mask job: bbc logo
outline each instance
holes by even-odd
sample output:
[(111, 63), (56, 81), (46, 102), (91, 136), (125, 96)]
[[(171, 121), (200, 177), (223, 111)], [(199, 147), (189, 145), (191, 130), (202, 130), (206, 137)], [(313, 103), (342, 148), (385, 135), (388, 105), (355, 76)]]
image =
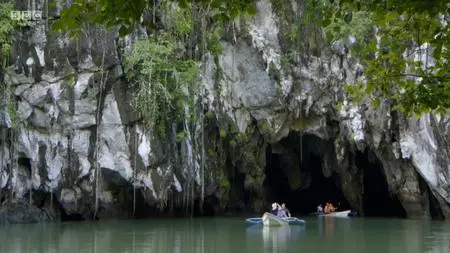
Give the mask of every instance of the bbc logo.
[(41, 20), (42, 18), (42, 11), (40, 10), (42, 7), (42, 1), (40, 0), (27, 0), (27, 4), (26, 11), (20, 10), (11, 11), (10, 16), (12, 20), (23, 21), (34, 21)]
[(42, 18), (42, 12), (40, 11), (11, 11), (11, 12), (10, 16), (12, 20), (16, 20), (21, 21), (21, 20), (32, 21), (41, 20)]

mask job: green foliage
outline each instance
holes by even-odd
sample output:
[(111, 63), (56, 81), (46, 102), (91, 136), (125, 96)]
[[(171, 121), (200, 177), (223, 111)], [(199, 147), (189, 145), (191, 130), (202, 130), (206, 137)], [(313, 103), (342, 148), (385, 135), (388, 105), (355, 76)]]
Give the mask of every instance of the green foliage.
[(208, 119), (210, 119), (214, 117), (214, 113), (210, 111), (208, 111), (207, 113), (206, 111), (205, 117)]
[(369, 17), (366, 12), (356, 12), (353, 16), (351, 22), (347, 22), (342, 18), (338, 18), (334, 20), (336, 21), (329, 24), (324, 30), (327, 36), (327, 39), (331, 42), (336, 39), (343, 39), (348, 45), (349, 39), (349, 35), (353, 36), (356, 40), (356, 45), (351, 46), (351, 50), (361, 50), (362, 45), (367, 39), (369, 35), (373, 25), (372, 21)]
[(199, 69), (195, 61), (180, 59), (176, 56), (173, 45), (169, 41), (159, 37), (158, 39), (154, 38), (138, 41), (134, 46), (132, 54), (126, 58), (125, 65), (125, 71), (129, 79), (139, 87), (134, 98), (133, 104), (137, 110), (142, 115), (149, 127), (156, 131), (160, 136), (164, 136), (167, 129), (170, 123), (181, 122), (184, 118), (190, 116), (185, 113), (185, 106), (192, 103), (193, 97), (190, 95), (198, 82), (199, 74)]
[(183, 131), (178, 133), (177, 132), (176, 138), (176, 142), (181, 142), (186, 139), (189, 133), (185, 131)]
[(17, 127), (17, 123), (19, 119), (18, 120), (17, 109), (17, 102), (13, 100), (10, 100), (7, 105), (7, 111), (11, 121), (11, 128), (14, 129)]
[(10, 18), (10, 13), (13, 9), (11, 4), (6, 4), (2, 3), (1, 5), (0, 3), (0, 57), (4, 58), (3, 57), (9, 54), (10, 50), (11, 43), (11, 39), (15, 28), (13, 22)]
[(229, 194), (231, 187), (230, 181), (229, 180), (226, 175), (222, 172), (220, 173), (218, 182), (219, 180), (220, 199), (220, 204), (223, 209), (228, 203), (230, 197)]
[[(188, 5), (184, 8), (180, 8), (174, 5), (173, 4), (172, 8), (166, 6), (167, 12), (167, 18), (166, 16), (167, 25), (166, 29), (170, 31), (176, 38), (183, 39), (193, 30), (194, 24), (194, 19), (192, 15), (192, 6)], [(167, 2), (164, 3), (167, 4)]]
[(222, 54), (223, 50), (223, 48), (221, 44), (220, 43), (220, 35), (217, 33), (219, 33), (216, 29), (215, 31), (209, 34), (208, 45), (208, 49), (212, 54), (216, 56)]
[[(137, 0), (132, 1), (124, 0), (74, 0), (72, 4), (69, 8), (62, 11), (60, 20), (53, 23), (52, 28), (57, 31), (61, 30), (66, 31), (70, 31), (74, 35), (79, 34), (82, 30), (84, 22), (93, 23), (103, 25), (108, 28), (119, 27), (119, 32), (121, 36), (131, 33), (138, 22), (139, 24), (145, 10), (153, 9), (153, 1)], [(243, 13), (253, 14), (256, 12), (255, 5), (256, 0), (162, 0), (161, 5), (167, 8), (173, 3), (177, 4), (183, 12), (189, 10), (194, 4), (205, 9), (210, 9), (212, 14), (212, 20), (217, 22), (230, 21)], [(191, 29), (187, 20), (181, 19), (173, 20), (178, 26), (185, 25), (184, 30)]]
[(134, 28), (135, 23), (141, 18), (143, 10), (147, 7), (147, 1), (143, 0), (136, 0), (132, 1), (122, 0), (74, 0), (69, 8), (62, 10), (60, 19), (51, 24), (54, 31), (70, 31), (72, 36), (76, 36), (82, 33), (83, 28), (86, 23), (91, 23), (104, 25), (107, 28), (119, 27), (119, 32), (121, 35), (125, 35), (131, 32)]
[[(351, 48), (353, 54), (359, 57), (364, 67), (364, 74), (366, 81), (347, 85), (346, 90), (355, 101), (370, 100), (375, 106), (380, 104), (380, 96), (392, 102), (393, 109), (398, 109), (409, 114), (413, 113), (418, 114), (432, 111), (443, 113), (450, 108), (450, 77), (448, 63), (450, 59), (450, 40), (449, 35), (450, 27), (441, 23), (442, 14), (448, 20), (450, 13), (449, 1), (441, 0), (430, 1), (424, 0), (413, 1), (393, 0), (370, 0), (366, 1), (354, 0), (342, 0), (338, 1), (324, 0), (313, 0), (308, 11), (313, 21), (319, 23), (324, 27), (330, 41), (347, 38), (350, 33), (356, 38), (357, 44)], [(413, 54), (421, 54), (422, 58), (429, 62), (431, 57), (427, 58), (424, 50), (418, 50), (419, 46), (426, 43), (433, 48), (432, 55), (436, 61), (435, 65), (426, 67), (423, 62), (414, 60)], [(375, 34), (379, 37), (379, 41), (375, 38)]]
[(5, 59), (9, 56), (13, 39), (14, 32), (21, 26), (28, 24), (28, 22), (23, 20), (12, 20), (10, 16), (13, 10), (13, 5), (8, 3), (0, 3), (0, 63), (5, 64)]
[(222, 138), (226, 138), (227, 135), (225, 130), (224, 129), (220, 129), (219, 132), (219, 136)]
[(287, 13), (285, 0), (271, 0), (272, 7), (275, 12), (278, 16), (280, 20), (280, 22), (284, 25), (288, 25), (288, 13)]
[(0, 3), (0, 102), (5, 103), (7, 107), (7, 111), (10, 118), (13, 130), (17, 126), (16, 101), (12, 99), (13, 94), (8, 85), (4, 85), (4, 70), (7, 65), (11, 50), (11, 46), (13, 45), (14, 41), (14, 34), (16, 30), (22, 26), (27, 25), (29, 22), (22, 20), (12, 20), (10, 16), (13, 10), (13, 5), (8, 3)]
[(258, 124), (258, 128), (260, 133), (264, 134), (269, 135), (273, 134), (274, 131), (272, 127), (268, 121), (260, 121)]

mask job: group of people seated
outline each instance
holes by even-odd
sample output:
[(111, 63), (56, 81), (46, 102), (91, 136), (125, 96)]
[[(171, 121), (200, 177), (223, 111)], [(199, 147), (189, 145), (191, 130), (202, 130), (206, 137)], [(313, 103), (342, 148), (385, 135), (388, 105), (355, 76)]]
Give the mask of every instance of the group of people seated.
[[(271, 213), (279, 217), (291, 217), (291, 214), (289, 210), (283, 202), (281, 205), (276, 202), (275, 202), (273, 203), (272, 204), (272, 208)], [(323, 207), (321, 203), (317, 208), (317, 214), (328, 214), (336, 211), (338, 209), (332, 203), (326, 202), (325, 206)]]
[(336, 211), (337, 208), (333, 206), (334, 205), (328, 202), (326, 203), (324, 208), (323, 208), (321, 203), (317, 208), (317, 214), (328, 214)]
[(291, 215), (289, 211), (284, 203), (281, 204), (283, 205), (279, 205), (277, 202), (273, 202), (275, 203), (272, 203), (272, 209), (271, 213), (279, 217), (291, 217)]

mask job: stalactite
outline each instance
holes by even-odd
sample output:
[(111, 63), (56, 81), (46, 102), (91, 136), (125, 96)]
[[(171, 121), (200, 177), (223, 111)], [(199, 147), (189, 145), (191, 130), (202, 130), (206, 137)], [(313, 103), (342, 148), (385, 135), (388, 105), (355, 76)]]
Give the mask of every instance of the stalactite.
[[(2, 153), (2, 167), (6, 164), (4, 156), (5, 149), (7, 146), (10, 151), (10, 160), (11, 164), (8, 181), (10, 182), (10, 202), (14, 196), (13, 191), (12, 178), (14, 174), (14, 169), (18, 169), (18, 164), (17, 151), (14, 144), (16, 136), (15, 131), (17, 130), (17, 126), (15, 123), (15, 118), (11, 119), (11, 123), (9, 143), (9, 148), (7, 145), (7, 132), (6, 128), (2, 128), (2, 147), (1, 145)], [(6, 83), (6, 87), (3, 91), (3, 96), (2, 101), (3, 99), (4, 106), (3, 110), (7, 109), (10, 102), (11, 96), (11, 88), (9, 83)], [(5, 57), (2, 67), (4, 68), (6, 65), (6, 59)], [(3, 170), (4, 166), (0, 170)]]
[(32, 205), (32, 191), (33, 185), (32, 181), (33, 169), (33, 165), (31, 168), (30, 178), (30, 182), (29, 195), (29, 205)]
[[(11, 165), (11, 170), (10, 181), (11, 179), (11, 178), (14, 174), (14, 169), (18, 170), (18, 152), (14, 144), (17, 137), (16, 134), (16, 130), (14, 129), (13, 128), (11, 132), (10, 143), (10, 150), (14, 151), (12, 152), (11, 161), (14, 161), (14, 165), (12, 167)], [(10, 201), (12, 201), (14, 197), (14, 191), (11, 184)]]
[(49, 12), (49, 0), (45, 0), (46, 14), (46, 31), (48, 31), (49, 25), (49, 21), (50, 17)]
[[(2, 139), (1, 137), (2, 145), (0, 146), (1, 150), (1, 164), (0, 171), (1, 171), (6, 167), (5, 164), (6, 164), (5, 159), (6, 138), (7, 131), (6, 128), (3, 128), (2, 126), (1, 131)], [(3, 106), (2, 110), (5, 110), (5, 108), (7, 104), (7, 90), (9, 89), (9, 85), (7, 85), (7, 87), (3, 90), (2, 99), (0, 102), (1, 102)]]
[[(186, 201), (188, 192), (187, 191), (187, 186), (188, 182), (184, 182), (183, 185), (183, 190), (182, 201), (181, 206), (184, 208), (186, 208)], [(185, 213), (187, 214), (187, 212), (185, 209)]]
[(96, 140), (95, 165), (96, 163), (95, 170), (95, 195), (94, 214), (93, 218), (95, 219), (97, 215), (98, 208), (99, 202), (99, 183), (100, 171), (98, 159), (99, 153), (99, 128), (101, 123), (100, 120), (100, 113), (101, 103), (103, 95), (104, 84), (106, 81), (108, 74), (108, 72), (104, 73), (104, 66), (105, 54), (106, 50), (105, 49), (105, 45), (103, 44), (102, 60), (101, 69), (101, 78), (100, 82), (99, 95), (97, 108), (96, 119)]
[(50, 192), (50, 210), (53, 211), (53, 201), (54, 203), (53, 196), (53, 187), (49, 188), (51, 189)]
[[(191, 166), (193, 166), (192, 170), (191, 197), (190, 202), (191, 202), (190, 206), (191, 210), (190, 215), (192, 217), (194, 212), (195, 200), (195, 182), (197, 171), (196, 164), (196, 160), (197, 146), (195, 142), (195, 140), (196, 134), (195, 136), (196, 121), (194, 121), (193, 125), (192, 123), (192, 128), (190, 132), (192, 133), (191, 139), (192, 143), (192, 157)], [(194, 99), (194, 103), (193, 110), (192, 114), (195, 116), (197, 112), (196, 113), (195, 107), (196, 109), (195, 102), (195, 97)]]
[(156, 23), (156, 0), (153, 0), (152, 16), (152, 22), (154, 26)]
[(303, 158), (303, 147), (302, 142), (303, 136), (302, 138), (303, 132), (303, 124), (302, 117), (303, 119), (302, 114), (303, 114), (302, 107), (302, 102), (300, 102), (300, 121), (302, 125), (301, 124), (300, 133), (300, 161), (299, 165), (300, 163), (300, 167), (301, 169)]
[(201, 128), (202, 134), (201, 132), (202, 137), (201, 144), (201, 192), (200, 211), (203, 216), (204, 199), (205, 195), (205, 148), (205, 141), (204, 134), (205, 136), (204, 121), (204, 113), (203, 102), (201, 105), (202, 108), (201, 113)]
[(133, 217), (135, 217), (136, 205), (136, 190), (137, 172), (137, 160), (138, 142), (138, 136), (137, 127), (135, 124), (135, 145), (134, 149), (133, 174), (133, 213)]

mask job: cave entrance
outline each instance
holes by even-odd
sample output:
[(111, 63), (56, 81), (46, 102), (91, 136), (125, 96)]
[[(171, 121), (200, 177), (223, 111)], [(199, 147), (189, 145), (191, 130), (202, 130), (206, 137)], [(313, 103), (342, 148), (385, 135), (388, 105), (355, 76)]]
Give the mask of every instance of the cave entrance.
[[(346, 210), (351, 208), (339, 186), (340, 179), (338, 175), (333, 172), (330, 177), (325, 177), (322, 171), (322, 155), (330, 150), (324, 147), (331, 144), (315, 136), (309, 135), (303, 136), (303, 140), (300, 142), (298, 134), (291, 134), (275, 145), (272, 145), (267, 148), (266, 155), (267, 163), (265, 171), (266, 175), (265, 188), (267, 191), (267, 199), (270, 203), (274, 202), (285, 203), (292, 213), (298, 215), (304, 215), (316, 212), (316, 207), (320, 204), (324, 205), (327, 201), (338, 207), (341, 210)], [(302, 159), (299, 158), (302, 153)]]
[(398, 217), (405, 218), (407, 214), (400, 201), (396, 196), (390, 193), (387, 181), (381, 164), (374, 154), (366, 149), (364, 153), (357, 151), (355, 159), (357, 167), (362, 168), (364, 172), (363, 182), (362, 207), (361, 211), (364, 216), (383, 217)]

